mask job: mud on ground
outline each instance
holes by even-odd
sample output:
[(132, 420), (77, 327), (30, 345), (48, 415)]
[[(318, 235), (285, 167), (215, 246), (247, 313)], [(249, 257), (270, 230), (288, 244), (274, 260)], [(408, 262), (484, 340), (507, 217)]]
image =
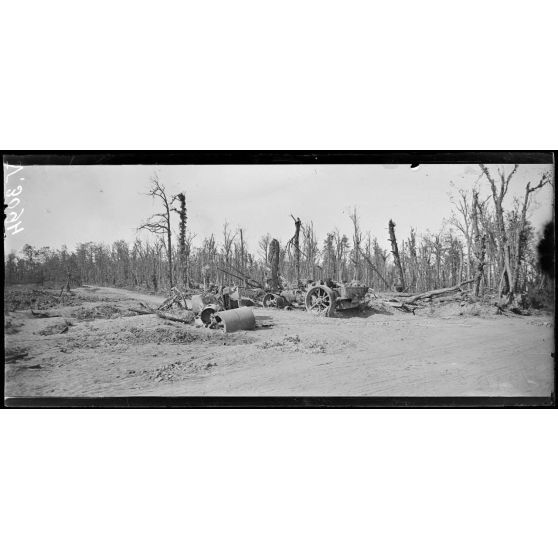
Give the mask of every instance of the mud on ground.
[[(259, 324), (270, 321), (274, 327), (232, 334), (165, 321), (154, 315), (138, 315), (132, 311), (142, 301), (155, 306), (163, 301), (163, 297), (111, 288), (81, 287), (59, 300), (59, 292), (17, 288), (5, 291), (5, 337), (7, 361), (25, 355), (6, 364), (6, 396), (127, 396), (142, 395), (185, 396), (192, 395), (225, 396), (550, 396), (553, 383), (553, 317), (548, 315), (526, 316), (497, 316), (494, 308), (484, 305), (450, 304), (423, 308), (413, 316), (387, 306), (373, 306), (332, 318), (318, 317), (299, 310), (254, 309)], [(48, 318), (34, 317), (29, 310), (56, 315)]]

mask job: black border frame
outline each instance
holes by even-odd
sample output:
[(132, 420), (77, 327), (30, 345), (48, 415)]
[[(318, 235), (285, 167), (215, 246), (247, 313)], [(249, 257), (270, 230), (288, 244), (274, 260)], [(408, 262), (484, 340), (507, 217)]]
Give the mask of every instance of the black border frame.
[(238, 396), (160, 397), (143, 396), (129, 397), (67, 397), (11, 397), (4, 400), (5, 407), (12, 408), (186, 408), (194, 409), (207, 408), (261, 409), (266, 408), (280, 409), (295, 408), (337, 408), (341, 409), (370, 408), (518, 408), (548, 408), (557, 407), (554, 394), (549, 398), (541, 397), (374, 397), (345, 396), (327, 397), (312, 396), (306, 397), (261, 397), (257, 396), (249, 397)]
[(256, 164), (441, 164), (473, 164), (477, 163), (496, 164), (512, 163), (529, 164), (555, 164), (554, 151), (371, 151), (360, 150), (350, 151), (328, 150), (306, 151), (297, 150), (293, 151), (270, 150), (262, 151), (231, 150), (227, 151), (209, 151), (205, 150), (193, 151), (102, 151), (98, 150), (50, 151), (35, 150), (23, 151), (13, 150), (0, 153), (8, 164), (37, 165), (117, 165), (134, 164), (157, 165), (233, 165)]
[[(556, 177), (555, 151), (418, 151), (410, 150), (388, 151), (338, 151), (334, 150), (302, 151), (275, 150), (259, 151), (112, 151), (90, 150), (59, 151), (26, 150), (1, 151), (3, 163), (22, 165), (195, 165), (284, 164), (471, 164), (479, 163), (494, 164), (514, 163), (527, 164), (553, 164)], [(14, 397), (4, 398), (4, 369), (0, 388), (4, 408), (258, 408), (426, 408), (556, 408), (556, 366), (554, 376), (554, 390), (550, 397), (315, 397), (218, 397), (214, 396), (204, 397), (100, 397), (96, 398), (78, 397)]]

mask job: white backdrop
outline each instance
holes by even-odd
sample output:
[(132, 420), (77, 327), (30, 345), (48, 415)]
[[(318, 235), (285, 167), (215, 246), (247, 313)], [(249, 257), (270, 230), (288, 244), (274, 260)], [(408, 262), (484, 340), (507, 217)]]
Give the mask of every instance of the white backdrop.
[[(118, 3), (113, 0), (80, 7), (74, 2), (14, 2), (4, 6), (0, 50), (3, 54), (0, 141), (1, 149), (550, 149), (557, 146), (556, 75), (554, 71), (556, 4), (534, 0), (528, 3), (366, 2), (196, 2)], [(554, 546), (557, 487), (556, 413), (549, 411), (320, 410), (202, 411), (160, 410), (6, 410), (0, 415), (2, 437), (0, 529), (6, 556), (74, 557), (87, 556), (385, 556), (547, 556)]]

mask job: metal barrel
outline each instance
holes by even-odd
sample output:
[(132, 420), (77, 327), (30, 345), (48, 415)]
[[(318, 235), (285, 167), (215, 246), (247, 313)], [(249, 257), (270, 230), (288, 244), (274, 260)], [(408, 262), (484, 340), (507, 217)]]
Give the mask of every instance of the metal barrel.
[(220, 307), (219, 305), (215, 304), (209, 304), (204, 307), (200, 313), (200, 317), (203, 323), (205, 324), (209, 324), (211, 320), (211, 315), (219, 311)]
[(225, 332), (229, 333), (242, 330), (253, 330), (256, 326), (256, 322), (254, 314), (250, 307), (240, 307), (240, 308), (223, 311), (215, 313), (215, 318), (222, 323), (223, 323)]

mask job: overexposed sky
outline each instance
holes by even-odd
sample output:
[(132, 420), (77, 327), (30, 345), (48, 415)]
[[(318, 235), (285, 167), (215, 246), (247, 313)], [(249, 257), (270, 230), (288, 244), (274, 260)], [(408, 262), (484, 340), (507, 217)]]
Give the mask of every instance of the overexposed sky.
[[(23, 231), (15, 235), (8, 233), (5, 242), (5, 251), (18, 250), (25, 244), (55, 248), (65, 244), (72, 250), (78, 242), (97, 241), (108, 243), (122, 239), (133, 242), (141, 222), (160, 209), (146, 194), (151, 176), (156, 170), (170, 195), (185, 190), (189, 216), (188, 227), (196, 235), (195, 246), (207, 235), (215, 234), (217, 242), (221, 241), (223, 225), (227, 220), (232, 228), (242, 227), (250, 251), (256, 252), (259, 237), (268, 232), (284, 244), (294, 234), (291, 213), (306, 223), (313, 221), (320, 245), (327, 232), (336, 228), (350, 236), (352, 226), (348, 216), (356, 205), (360, 217), (362, 230), (376, 236), (382, 246), (387, 247), (387, 223), (390, 218), (395, 221), (397, 238), (406, 238), (412, 226), (419, 234), (440, 229), (444, 218), (449, 218), (451, 209), (449, 193), (461, 188), (469, 189), (476, 183), (485, 197), (491, 192), (477, 165), (453, 165), (421, 165), (414, 170), (407, 165), (263, 165), (91, 166), (29, 166), (9, 178), (4, 190), (22, 185), (19, 209), (24, 209), (21, 219)], [(513, 196), (522, 198), (526, 182), (534, 182), (550, 165), (521, 165), (510, 185), (507, 206), (511, 207)], [(532, 221), (538, 230), (552, 215), (553, 187), (548, 186), (538, 191), (530, 213)], [(488, 165), (496, 178), (497, 165)], [(176, 232), (179, 217), (175, 214), (173, 218)], [(143, 231), (140, 238), (150, 238)]]

